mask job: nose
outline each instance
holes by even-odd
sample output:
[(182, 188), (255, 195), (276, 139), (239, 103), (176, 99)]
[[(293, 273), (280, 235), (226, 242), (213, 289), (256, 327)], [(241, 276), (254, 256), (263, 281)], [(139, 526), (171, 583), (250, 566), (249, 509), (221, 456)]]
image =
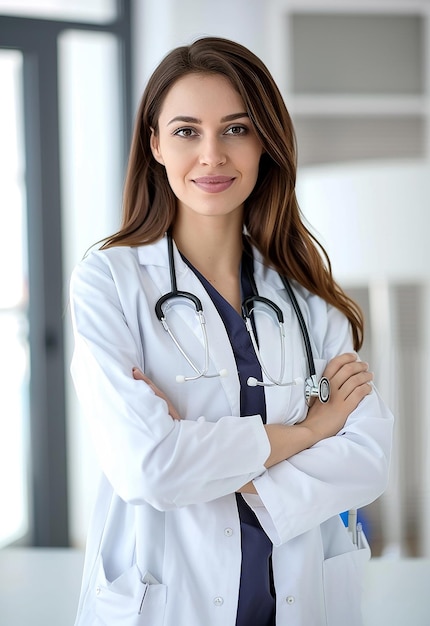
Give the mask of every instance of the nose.
[(218, 137), (208, 136), (203, 138), (200, 145), (201, 149), (200, 154), (200, 164), (214, 167), (222, 165), (226, 162), (227, 158), (225, 151), (225, 146), (222, 145), (222, 141)]

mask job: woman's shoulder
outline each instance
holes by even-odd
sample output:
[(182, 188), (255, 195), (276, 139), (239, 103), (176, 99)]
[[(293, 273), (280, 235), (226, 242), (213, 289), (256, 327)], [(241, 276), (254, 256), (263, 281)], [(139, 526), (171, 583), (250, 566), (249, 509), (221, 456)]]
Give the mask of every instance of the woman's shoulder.
[(292, 279), (290, 282), (297, 300), (299, 306), (308, 323), (314, 328), (326, 329), (329, 323), (334, 310), (332, 305), (330, 304), (320, 296), (310, 291), (300, 283)]
[(72, 276), (76, 276), (83, 275), (97, 271), (108, 274), (112, 273), (115, 268), (125, 264), (128, 265), (137, 259), (137, 249), (127, 246), (111, 246), (113, 247), (102, 249), (93, 249), (87, 252), (83, 258), (79, 261), (72, 272)]
[(127, 268), (131, 266), (151, 264), (157, 262), (156, 260), (162, 247), (161, 240), (153, 243), (145, 244), (138, 246), (125, 246), (117, 245), (106, 248), (94, 249), (90, 250), (78, 264), (75, 268), (74, 273), (85, 272), (97, 268), (101, 271), (111, 272), (118, 270), (122, 267)]
[(302, 301), (304, 303), (309, 307), (313, 309), (325, 310), (327, 311), (331, 305), (325, 300), (320, 296), (312, 292), (296, 280), (290, 280), (291, 285), (298, 300)]
[[(310, 291), (303, 285), (296, 280), (292, 279), (288, 280), (300, 305), (308, 308), (321, 310), (327, 310), (330, 305), (322, 298), (318, 295)], [(257, 272), (265, 284), (270, 284), (276, 289), (285, 290), (285, 286), (277, 270), (265, 262), (258, 250), (254, 250), (254, 267)]]

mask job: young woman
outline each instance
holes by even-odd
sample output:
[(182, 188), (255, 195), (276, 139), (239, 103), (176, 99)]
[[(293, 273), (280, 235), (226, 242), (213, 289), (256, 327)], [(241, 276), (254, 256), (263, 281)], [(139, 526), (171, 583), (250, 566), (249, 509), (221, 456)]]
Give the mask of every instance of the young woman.
[(392, 419), (372, 385), (372, 375), (355, 354), (362, 341), (362, 319), (358, 308), (334, 282), (327, 257), (302, 222), (295, 195), (296, 158), (292, 124), (276, 85), (263, 63), (244, 47), (220, 38), (204, 38), (169, 53), (149, 81), (138, 112), (125, 187), (122, 228), (75, 269), (70, 287), (76, 344), (72, 367), (76, 387), (89, 419), (102, 472), (99, 494), (90, 528), (77, 625), (166, 626), (335, 626), (360, 624), (358, 564), (369, 552), (354, 544), (338, 513), (368, 504), (382, 493), (387, 481)]

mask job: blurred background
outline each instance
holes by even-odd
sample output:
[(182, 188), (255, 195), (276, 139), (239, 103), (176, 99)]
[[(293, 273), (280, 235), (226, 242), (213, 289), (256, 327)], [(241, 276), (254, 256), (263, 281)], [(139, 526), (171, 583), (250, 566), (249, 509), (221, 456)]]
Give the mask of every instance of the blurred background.
[(427, 451), (430, 441), (430, 405), (427, 395), (430, 343), (430, 261), (428, 235), (430, 223), (430, 0), (170, 0), (0, 0), (0, 470), (0, 546), (83, 547), (98, 474), (90, 443), (68, 372), (72, 347), (68, 306), (68, 282), (72, 268), (94, 242), (115, 231), (119, 223), (122, 185), (133, 117), (145, 82), (154, 67), (171, 48), (209, 33), (242, 42), (265, 61), (279, 84), (296, 126), (299, 150), (298, 197), (304, 215), (331, 256), (335, 278), (363, 307), (366, 318), (366, 340), (361, 356), (370, 362), (380, 391), (397, 417), (390, 487), (382, 498), (361, 512), (375, 557), (430, 557), (430, 463)]

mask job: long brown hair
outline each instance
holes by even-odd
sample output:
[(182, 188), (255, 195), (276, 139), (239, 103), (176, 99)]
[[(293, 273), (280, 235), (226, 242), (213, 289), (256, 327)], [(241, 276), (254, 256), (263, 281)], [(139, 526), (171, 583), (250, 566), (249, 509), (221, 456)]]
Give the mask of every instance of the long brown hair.
[(363, 316), (357, 304), (348, 297), (333, 278), (328, 254), (304, 224), (295, 194), (296, 172), (296, 141), (292, 122), (282, 97), (269, 71), (259, 58), (240, 44), (221, 38), (207, 37), (197, 40), (189, 46), (181, 46), (170, 52), (158, 66), (149, 80), (141, 101), (134, 130), (124, 190), (122, 223), (119, 231), (104, 241), (103, 248), (114, 246), (134, 246), (151, 243), (161, 238), (173, 224), (176, 210), (176, 199), (169, 185), (164, 167), (154, 159), (150, 146), (151, 128), (158, 133), (158, 121), (163, 101), (170, 87), (180, 78), (191, 73), (220, 74), (227, 78), (243, 99), (249, 117), (264, 148), (260, 163), (257, 183), (244, 205), (244, 225), (251, 241), (260, 252), (267, 263), (284, 275), (295, 280), (311, 292), (318, 295), (344, 313), (350, 321), (355, 349), (361, 347), (363, 336)]

